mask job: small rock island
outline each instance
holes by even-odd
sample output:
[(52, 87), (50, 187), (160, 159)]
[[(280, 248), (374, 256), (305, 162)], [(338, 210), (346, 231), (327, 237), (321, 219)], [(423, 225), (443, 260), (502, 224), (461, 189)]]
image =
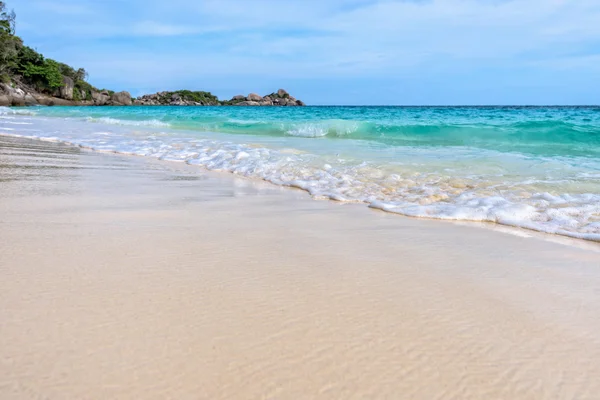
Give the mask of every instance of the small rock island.
[(133, 101), (133, 105), (162, 105), (185, 106), (211, 106), (224, 105), (247, 106), (305, 106), (304, 102), (293, 97), (285, 89), (279, 89), (278, 91), (264, 96), (261, 96), (255, 93), (251, 93), (247, 96), (241, 95), (236, 95), (232, 99), (221, 101), (209, 92), (203, 92), (183, 90), (172, 92), (167, 91), (139, 97)]

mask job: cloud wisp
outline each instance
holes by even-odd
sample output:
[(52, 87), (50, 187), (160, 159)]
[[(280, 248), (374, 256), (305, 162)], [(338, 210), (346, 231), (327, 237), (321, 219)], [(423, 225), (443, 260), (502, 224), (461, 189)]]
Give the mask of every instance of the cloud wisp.
[[(214, 91), (225, 90), (233, 78), (251, 79), (258, 87), (275, 81), (296, 86), (294, 91), (318, 102), (319, 93), (309, 89), (311, 82), (334, 82), (338, 91), (345, 83), (399, 88), (424, 86), (424, 93), (433, 93), (431, 102), (469, 103), (467, 93), (460, 93), (458, 80), (468, 76), (478, 82), (504, 82), (503, 86), (486, 85), (490, 103), (520, 100), (515, 93), (505, 100), (507, 86), (528, 90), (522, 101), (541, 101), (551, 93), (558, 80), (582, 82), (600, 72), (594, 61), (600, 54), (600, 3), (594, 0), (345, 0), (318, 1), (314, 0), (258, 0), (242, 2), (235, 0), (173, 0), (169, 2), (108, 0), (104, 2), (64, 0), (60, 6), (47, 0), (34, 0), (36, 7), (26, 7), (32, 0), (13, 0), (12, 5), (25, 22), (20, 33), (40, 49), (49, 47), (53, 57), (88, 67), (93, 78), (107, 84), (131, 85), (130, 90), (165, 85), (189, 85), (209, 81)], [(375, 99), (348, 99), (352, 89), (327, 102), (371, 102)], [(595, 99), (587, 88), (575, 88), (584, 104)], [(398, 100), (396, 93), (388, 99), (378, 97), (378, 101)], [(428, 85), (441, 84), (437, 93)], [(533, 71), (540, 71), (536, 79), (530, 79)], [(448, 90), (454, 90), (457, 98), (448, 95)], [(406, 98), (403, 103), (423, 100)], [(62, 42), (62, 46), (47, 45)]]

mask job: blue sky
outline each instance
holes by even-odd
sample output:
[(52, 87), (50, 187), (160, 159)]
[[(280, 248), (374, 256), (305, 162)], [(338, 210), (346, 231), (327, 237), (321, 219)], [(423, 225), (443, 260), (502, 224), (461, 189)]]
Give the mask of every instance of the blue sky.
[(30, 45), (48, 57), (88, 70), (90, 82), (96, 86), (129, 91), (134, 95), (184, 88), (210, 91), (222, 98), (253, 92), (265, 94), (282, 87), (309, 104), (392, 104), (396, 105), (467, 104), (600, 104), (600, 0), (167, 0), (7, 0), (8, 5), (17, 12), (17, 33)]

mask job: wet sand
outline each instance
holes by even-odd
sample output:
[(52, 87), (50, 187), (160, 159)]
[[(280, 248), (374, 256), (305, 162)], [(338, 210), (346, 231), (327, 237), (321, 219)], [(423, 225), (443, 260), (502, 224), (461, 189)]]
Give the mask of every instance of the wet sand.
[(452, 399), (597, 399), (600, 389), (600, 246), (517, 230), (498, 230), (469, 225), (407, 218), (355, 206), (312, 200), (303, 192), (172, 163), (88, 152), (72, 146), (0, 136), (0, 399)]

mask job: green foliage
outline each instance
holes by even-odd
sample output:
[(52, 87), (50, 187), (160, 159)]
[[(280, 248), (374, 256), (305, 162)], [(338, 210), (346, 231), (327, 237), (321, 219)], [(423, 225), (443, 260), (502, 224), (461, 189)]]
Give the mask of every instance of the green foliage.
[[(17, 58), (18, 63), (23, 69), (25, 65), (31, 64), (36, 65), (43, 65), (44, 61), (44, 56), (33, 49), (27, 46), (21, 46), (18, 51)], [(22, 70), (18, 71), (22, 73)]]
[(66, 76), (74, 80), (75, 82), (75, 76), (76, 72), (73, 67), (70, 66), (66, 64), (59, 62), (58, 63), (58, 67), (61, 74), (61, 75)]
[(74, 92), (76, 91), (80, 92), (84, 91), (85, 93), (85, 98), (82, 99), (80, 94), (77, 95), (80, 97), (80, 100), (92, 100), (92, 92), (96, 91), (97, 93), (99, 90), (87, 82), (83, 80), (77, 80), (76, 82), (75, 80), (75, 85)]
[(3, 33), (7, 33), (13, 36), (15, 31), (15, 26), (16, 16), (13, 10), (9, 11), (6, 7), (6, 4), (2, 1), (0, 1), (0, 29)]
[(84, 68), (80, 68), (76, 70), (72, 67), (66, 64), (62, 63), (58, 63), (61, 74), (70, 78), (75, 82), (80, 81), (84, 81), (86, 80), (88, 75)]
[(73, 93), (73, 100), (76, 101), (81, 101), (81, 90), (79, 90), (76, 88), (74, 88)]
[(63, 86), (63, 77), (60, 72), (59, 63), (50, 59), (45, 59), (41, 65), (36, 65), (30, 62), (25, 65), (22, 70), (23, 76), (27, 81), (36, 87), (39, 91), (51, 91)]
[(2, 30), (0, 30), (0, 74), (4, 74), (14, 70), (17, 66), (17, 57), (18, 51), (17, 47), (19, 42), (15, 37), (9, 34)]
[(14, 11), (8, 11), (4, 2), (0, 0), (0, 74), (6, 74), (15, 69), (16, 67), (16, 56), (18, 51), (18, 47), (21, 42), (20, 39), (14, 36), (15, 22), (15, 15)]
[(218, 98), (210, 93), (211, 92), (199, 91), (180, 90), (175, 92), (177, 94), (181, 96), (183, 100), (191, 101), (205, 104), (207, 103), (218, 102)]
[(212, 93), (204, 91), (179, 90), (172, 92), (162, 92), (161, 103), (167, 104), (170, 102), (173, 95), (179, 95), (183, 101), (189, 101), (203, 104), (208, 105), (215, 105), (219, 104), (218, 97), (214, 96)]

